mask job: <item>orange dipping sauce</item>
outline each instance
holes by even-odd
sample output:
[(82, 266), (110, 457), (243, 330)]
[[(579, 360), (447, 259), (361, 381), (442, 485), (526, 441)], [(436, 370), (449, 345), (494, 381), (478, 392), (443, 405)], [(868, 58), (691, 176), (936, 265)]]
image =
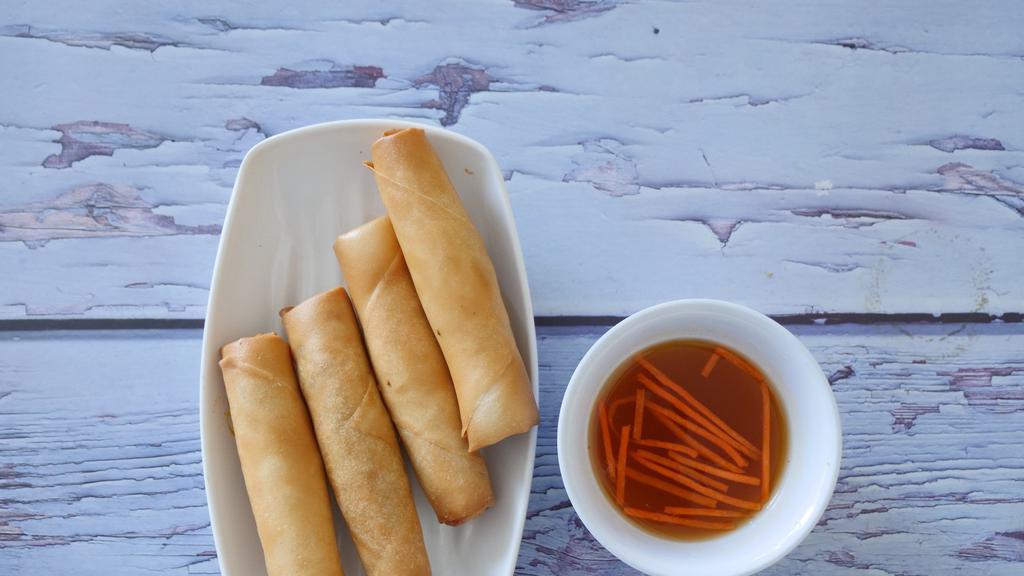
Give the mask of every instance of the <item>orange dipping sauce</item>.
[(787, 428), (785, 418), (771, 385), (757, 367), (733, 351), (711, 342), (696, 340), (676, 340), (650, 347), (622, 365), (609, 379), (591, 417), (589, 450), (594, 472), (610, 500), (627, 518), (647, 531), (678, 540), (698, 540), (720, 535), (743, 524), (757, 513), (768, 500), (786, 462)]

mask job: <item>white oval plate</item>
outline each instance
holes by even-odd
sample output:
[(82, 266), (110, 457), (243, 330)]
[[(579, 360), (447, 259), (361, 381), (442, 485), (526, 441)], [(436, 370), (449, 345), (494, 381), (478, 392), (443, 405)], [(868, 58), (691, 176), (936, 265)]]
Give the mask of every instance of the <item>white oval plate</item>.
[[(370, 145), (388, 129), (416, 126), (423, 127), (445, 166), (493, 260), (515, 337), (537, 394), (538, 373), (533, 313), (522, 254), (502, 175), (492, 155), (481, 144), (444, 129), (391, 120), (360, 120), (319, 124), (274, 136), (250, 149), (239, 170), (220, 241), (206, 316), (201, 366), (200, 419), (205, 486), (221, 572), (226, 576), (265, 575), (264, 561), (229, 424), (228, 405), (218, 364), (220, 347), (235, 339), (269, 331), (283, 332), (277, 310), (344, 282), (331, 248), (336, 236), (384, 213), (371, 172), (361, 163), (369, 159)], [(496, 500), (495, 506), (467, 524), (455, 528), (441, 525), (414, 480), (414, 496), (434, 574), (509, 575), (515, 569), (529, 495), (536, 442), (536, 427), (528, 434), (517, 436), (484, 450)], [(345, 525), (334, 511), (346, 576), (364, 575)]]

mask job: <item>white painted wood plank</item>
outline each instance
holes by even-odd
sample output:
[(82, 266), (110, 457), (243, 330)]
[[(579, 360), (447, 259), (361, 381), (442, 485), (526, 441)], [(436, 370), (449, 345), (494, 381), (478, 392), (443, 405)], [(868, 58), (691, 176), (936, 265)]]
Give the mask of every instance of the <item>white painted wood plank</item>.
[[(767, 574), (1016, 574), (1024, 560), (1024, 460), (1019, 449), (1024, 428), (1024, 332), (1020, 325), (799, 327), (794, 329), (831, 376), (844, 422), (844, 458), (838, 490), (824, 518), (805, 543)], [(200, 333), (195, 331), (0, 333), (0, 412), (4, 421), (0, 454), (0, 574), (133, 575), (149, 571), (171, 574), (215, 574), (217, 569), (203, 493), (199, 450), (196, 394)], [(562, 392), (579, 358), (604, 328), (541, 328), (539, 332), (542, 419), (531, 502), (517, 574), (533, 575), (632, 574), (593, 541), (568, 504), (558, 473), (555, 445), (556, 420)]]
[(189, 574), (190, 565), (202, 566), (215, 555), (204, 496), (198, 428), (197, 390), (199, 331), (161, 333), (3, 333), (0, 348), (0, 409), (4, 423), (0, 448), (0, 573), (17, 575), (74, 573), (91, 576), (139, 574), (151, 571), (169, 574)]
[(13, 4), (0, 19), (0, 68), (9, 80), (0, 91), (0, 168), (5, 176), (0, 202), (0, 317), (202, 317), (216, 240), (233, 177), (244, 151), (266, 136), (313, 122), (368, 116), (391, 116), (443, 123), (488, 145), (507, 173), (538, 315), (620, 315), (671, 297), (712, 296), (742, 301), (769, 313), (838, 312), (1021, 312), (1024, 308), (1019, 254), (1024, 248), (1024, 110), (1019, 106), (1024, 77), (1024, 12), (1011, 0), (975, 3), (799, 2), (752, 6), (744, 2), (617, 2), (555, 1), (398, 3), (350, 2), (326, 6), (306, 1), (285, 12), (275, 4), (242, 7), (211, 1), (120, 7), (118, 1), (101, 0), (86, 11), (69, 2)]

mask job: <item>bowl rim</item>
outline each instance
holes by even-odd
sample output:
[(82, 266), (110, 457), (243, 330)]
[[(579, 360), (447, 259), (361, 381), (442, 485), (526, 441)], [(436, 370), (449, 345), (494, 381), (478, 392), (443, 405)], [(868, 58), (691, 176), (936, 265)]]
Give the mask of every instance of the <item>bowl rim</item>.
[[(207, 352), (211, 315), (217, 316), (212, 305), (219, 289), (224, 243), (237, 219), (239, 190), (245, 187), (249, 172), (245, 166), (258, 160), (265, 150), (274, 148), (294, 140), (321, 133), (342, 130), (378, 127), (392, 129), (421, 128), (431, 137), (445, 138), (471, 149), (480, 154), (499, 177), (496, 181), (504, 214), (508, 218), (510, 239), (515, 247), (513, 260), (517, 278), (525, 295), (523, 315), (532, 320), (526, 324), (526, 350), (532, 360), (525, 364), (531, 380), (532, 389), (539, 409), (541, 404), (538, 349), (533, 304), (521, 242), (505, 180), (496, 158), (486, 146), (469, 137), (444, 127), (410, 120), (378, 117), (327, 121), (294, 128), (269, 137), (252, 146), (245, 154), (237, 172), (226, 211), (214, 262), (204, 318), (203, 338), (201, 343), (198, 394), (200, 443), (204, 491), (219, 568), (222, 573), (228, 574), (221, 555), (223, 530), (218, 530), (219, 505), (210, 495), (210, 436), (206, 433), (210, 408), (206, 399), (209, 362), (217, 363)], [(504, 572), (513, 573), (517, 565), (530, 499), (529, 487), (532, 482), (536, 460), (537, 440), (541, 426), (537, 425), (524, 434), (528, 444), (526, 465), (521, 473), (528, 490), (521, 512), (516, 514), (512, 533), (518, 535), (510, 559), (510, 565), (504, 567)]]
[[(571, 463), (590, 458), (588, 449), (569, 454), (565, 448), (569, 435), (577, 431), (579, 426), (590, 427), (589, 417), (570, 424), (567, 415), (573, 402), (591, 404), (595, 399), (579, 396), (591, 390), (582, 390), (581, 372), (616, 338), (649, 323), (666, 314), (683, 317), (701, 311), (723, 311), (766, 326), (788, 340), (794, 350), (812, 361), (816, 369), (815, 380), (820, 380), (827, 390), (830, 409), (824, 411), (824, 419), (832, 425), (822, 431), (833, 436), (831, 449), (835, 457), (828, 462), (828, 489), (817, 492), (809, 499), (809, 520), (799, 530), (786, 534), (771, 552), (753, 559), (734, 575), (739, 576), (755, 573), (768, 567), (782, 559), (804, 540), (817, 524), (831, 500), (841, 467), (842, 447), (841, 419), (835, 397), (819, 365), (805, 345), (794, 335), (773, 319), (753, 309), (736, 303), (714, 299), (695, 298), (668, 301), (648, 307), (627, 317), (611, 328), (591, 345), (575, 369), (564, 393), (559, 413), (557, 436), (558, 463), (568, 498), (578, 516), (596, 540), (611, 553), (630, 566), (639, 570), (649, 570), (653, 567), (645, 562), (638, 552), (617, 543), (607, 531), (607, 526), (595, 522), (594, 507), (610, 505), (605, 498), (602, 504), (584, 500), (579, 492), (581, 479), (574, 476), (575, 467)], [(660, 343), (664, 338), (643, 339), (642, 349)], [(686, 542), (691, 548), (701, 542)], [(595, 531), (594, 525), (601, 526)]]

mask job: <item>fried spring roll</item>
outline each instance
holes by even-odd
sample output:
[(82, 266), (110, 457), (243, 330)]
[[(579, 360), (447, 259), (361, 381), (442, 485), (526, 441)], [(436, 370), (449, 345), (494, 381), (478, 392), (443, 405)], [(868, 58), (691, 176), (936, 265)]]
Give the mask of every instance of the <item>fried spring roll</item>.
[(294, 308), (282, 311), (282, 318), (296, 364), (300, 387), (310, 410), (315, 431), (334, 493), (366, 572), (370, 576), (429, 575), (430, 570), (420, 525), (394, 430), (377, 388), (349, 299), (341, 287), (312, 297)]
[(310, 419), (295, 378), (288, 346), (281, 338), (273, 334), (264, 334), (231, 342), (222, 348), (220, 365), (225, 383), (234, 433), (245, 482), (263, 549), (268, 576), (289, 576), (299, 574), (342, 576), (330, 502), (323, 465)]
[(493, 265), (480, 235), (470, 219), (442, 164), (421, 129), (404, 129), (387, 133), (372, 145), (372, 165), (379, 191), (392, 223), (427, 318), (439, 343), (453, 379), (459, 405), (463, 433), (473, 451), (528, 430), (538, 423), (538, 412), (529, 377), (513, 336)]
[(384, 216), (337, 238), (334, 249), (358, 315), (380, 391), (421, 485), (441, 523), (457, 525), (476, 515), (494, 502), (485, 461), (478, 453), (468, 451), (468, 444), (461, 434), (458, 404), (448, 368), (422, 308), (389, 220)]

